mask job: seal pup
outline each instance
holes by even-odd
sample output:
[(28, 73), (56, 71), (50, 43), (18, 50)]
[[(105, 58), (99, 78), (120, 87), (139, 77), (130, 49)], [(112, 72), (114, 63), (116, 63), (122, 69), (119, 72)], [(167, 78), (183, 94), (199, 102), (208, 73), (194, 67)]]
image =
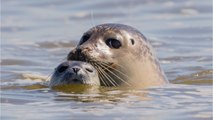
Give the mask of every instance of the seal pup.
[(83, 61), (91, 64), (97, 70), (100, 81), (100, 86), (117, 86), (124, 85), (138, 87), (143, 88), (147, 87), (163, 85), (169, 82), (168, 81), (162, 69), (151, 45), (144, 35), (134, 28), (130, 26), (119, 24), (110, 23), (108, 24), (104, 24), (98, 25), (90, 29), (86, 32), (83, 35), (77, 46), (72, 50), (70, 52), (67, 57), (67, 60)]
[(62, 63), (56, 68), (54, 73), (53, 74), (49, 83), (49, 86), (52, 87), (64, 85), (85, 84), (90, 85), (95, 85), (100, 86), (100, 83), (97, 71), (96, 70), (91, 64), (85, 62), (77, 61), (66, 61)]

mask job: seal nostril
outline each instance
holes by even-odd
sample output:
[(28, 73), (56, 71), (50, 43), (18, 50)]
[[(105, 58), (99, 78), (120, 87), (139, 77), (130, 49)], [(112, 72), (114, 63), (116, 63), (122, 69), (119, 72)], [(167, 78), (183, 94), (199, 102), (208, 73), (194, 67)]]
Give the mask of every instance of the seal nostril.
[(58, 72), (61, 73), (65, 71), (69, 66), (67, 65), (63, 65), (65, 66), (61, 66), (58, 68)]
[(81, 68), (77, 68), (75, 67), (73, 68), (72, 68), (75, 73), (77, 73), (80, 69)]
[(79, 48), (77, 48), (76, 51), (77, 54), (81, 54), (82, 50)]
[(87, 68), (85, 69), (89, 72), (93, 72), (93, 70), (89, 68)]

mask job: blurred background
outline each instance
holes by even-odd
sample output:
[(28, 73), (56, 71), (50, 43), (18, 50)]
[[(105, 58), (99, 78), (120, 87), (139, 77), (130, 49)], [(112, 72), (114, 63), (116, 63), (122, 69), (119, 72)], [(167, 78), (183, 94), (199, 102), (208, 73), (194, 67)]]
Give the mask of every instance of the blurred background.
[[(9, 51), (10, 47), (14, 48), (13, 45), (31, 45), (55, 48), (54, 44), (58, 43), (60, 46), (60, 42), (64, 43), (72, 41), (78, 41), (83, 33), (93, 26), (104, 23), (120, 23), (132, 26), (138, 29), (147, 37), (152, 41), (155, 48), (160, 59), (164, 59), (161, 61), (166, 64), (166, 71), (171, 73), (171, 78), (172, 80), (175, 76), (204, 70), (211, 69), (212, 33), (212, 7), (211, 0), (199, 1), (201, 0), (176, 0), (172, 1), (168, 0), (133, 0), (129, 1), (115, 0), (92, 1), (64, 0), (59, 1), (55, 0), (32, 1), (26, 0), (17, 1), (15, 0), (3, 0), (1, 13), (2, 51), (2, 58), (12, 59), (17, 58), (22, 60), (24, 57), (29, 58), (32, 63), (32, 58), (22, 54), (14, 56), (14, 54), (18, 54), (22, 50)], [(33, 56), (35, 62), (39, 62), (40, 58), (45, 56)], [(30, 54), (36, 54), (32, 50)], [(172, 73), (176, 72), (173, 78)], [(44, 52), (49, 50), (43, 49)], [(67, 53), (61, 56), (66, 56)]]
[[(150, 40), (156, 51), (157, 55), (166, 74), (171, 83), (176, 83), (190, 86), (184, 87), (164, 88), (160, 90), (165, 96), (163, 97), (155, 92), (151, 92), (151, 96), (161, 101), (165, 101), (166, 105), (158, 101), (146, 102), (137, 102), (133, 106), (120, 103), (109, 110), (121, 111), (130, 110), (136, 111), (133, 113), (128, 113), (123, 119), (127, 118), (140, 119), (141, 115), (140, 113), (144, 111), (144, 118), (149, 119), (153, 119), (152, 113), (163, 115), (158, 119), (169, 119), (175, 117), (183, 119), (212, 119), (211, 101), (212, 81), (213, 68), (212, 67), (212, 0), (110, 0), (90, 1), (68, 0), (17, 0), (1, 0), (1, 86), (4, 87), (22, 85), (31, 85), (35, 83), (31, 78), (26, 78), (26, 74), (37, 74), (47, 76), (51, 74), (56, 66), (65, 59), (69, 51), (74, 47), (81, 37), (83, 33), (93, 26), (104, 23), (117, 23), (126, 24), (135, 27), (145, 35)], [(82, 107), (85, 103), (82, 105), (72, 101), (72, 104), (64, 102), (69, 98), (60, 98), (60, 103), (55, 103), (55, 99), (63, 93), (51, 92), (48, 88), (42, 89), (37, 88), (36, 90), (25, 90), (19, 91), (12, 89), (1, 91), (2, 96), (1, 100), (2, 106), (1, 108), (2, 112), (1, 118), (6, 119), (23, 119), (20, 115), (33, 109), (25, 119), (32, 119), (35, 113), (39, 114), (41, 119), (54, 119), (73, 116), (77, 118), (86, 117), (97, 118), (89, 113), (91, 109)], [(100, 107), (99, 102), (95, 101), (91, 106), (100, 110), (105, 119), (112, 118), (117, 115), (123, 116), (123, 113), (114, 115), (114, 112), (105, 111), (107, 106)], [(132, 103), (131, 99), (127, 99), (135, 96), (129, 93), (123, 103)], [(66, 106), (76, 106), (77, 113)], [(183, 93), (182, 97), (172, 97), (173, 94)], [(136, 108), (142, 104), (149, 107)], [(44, 114), (38, 107), (42, 108), (42, 110), (50, 114)], [(58, 108), (60, 112), (52, 110)], [(172, 94), (166, 92), (173, 90)], [(21, 108), (19, 104), (25, 104)], [(33, 98), (32, 93), (37, 97)], [(49, 109), (44, 105), (49, 105)], [(189, 101), (180, 101), (184, 99)], [(16, 112), (19, 108), (22, 110)], [(188, 93), (182, 91), (188, 91)], [(159, 106), (158, 108), (153, 106)], [(54, 112), (55, 116), (52, 116)]]

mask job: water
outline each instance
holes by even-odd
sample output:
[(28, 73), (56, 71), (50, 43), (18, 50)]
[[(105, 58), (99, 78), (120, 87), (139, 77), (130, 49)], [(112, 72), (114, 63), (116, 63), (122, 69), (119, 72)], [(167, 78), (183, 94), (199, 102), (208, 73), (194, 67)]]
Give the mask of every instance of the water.
[[(55, 120), (62, 119), (106, 119), (121, 120), (125, 119), (146, 120), (208, 120), (212, 119), (212, 77), (213, 73), (212, 62), (212, 0), (186, 0), (171, 1), (157, 0), (133, 0), (129, 1), (113, 0), (92, 1), (64, 0), (59, 1), (55, 0), (32, 1), (24, 0), (20, 1), (10, 0), (2, 0), (1, 19), (1, 119), (24, 119), (28, 120), (39, 119), (51, 119)], [(130, 25), (140, 30), (145, 36), (149, 38), (156, 51), (162, 66), (171, 84), (166, 86), (147, 89), (117, 88), (102, 88), (75, 86), (71, 89), (62, 90), (52, 90), (47, 87), (42, 85), (43, 81), (51, 74), (56, 66), (65, 59), (67, 54), (74, 46), (84, 32), (95, 25), (109, 22), (121, 23)]]

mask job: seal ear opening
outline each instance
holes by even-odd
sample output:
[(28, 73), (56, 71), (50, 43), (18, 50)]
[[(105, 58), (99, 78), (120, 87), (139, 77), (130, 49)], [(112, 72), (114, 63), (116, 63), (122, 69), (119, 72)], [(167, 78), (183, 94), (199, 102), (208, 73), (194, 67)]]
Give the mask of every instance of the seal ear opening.
[(134, 39), (130, 39), (133, 46), (135, 43)]

